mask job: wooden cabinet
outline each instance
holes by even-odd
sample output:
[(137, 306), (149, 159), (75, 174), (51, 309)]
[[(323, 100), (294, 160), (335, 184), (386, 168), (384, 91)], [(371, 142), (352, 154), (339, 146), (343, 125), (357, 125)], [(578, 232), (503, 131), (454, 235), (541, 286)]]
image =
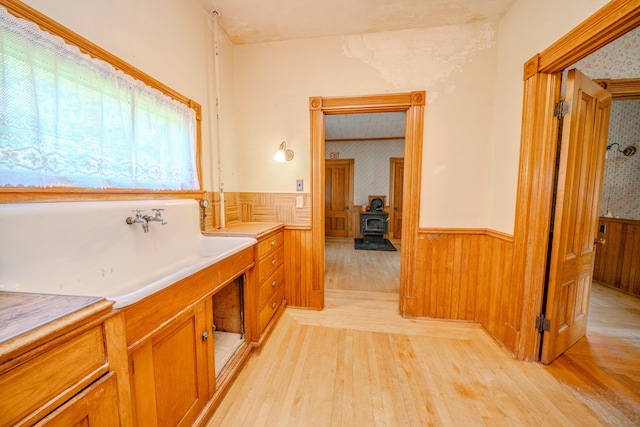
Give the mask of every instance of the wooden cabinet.
[[(215, 403), (222, 395), (225, 386), (216, 383), (215, 373), (212, 296), (244, 274), (252, 274), (254, 264), (254, 247), (250, 247), (232, 256), (206, 268), (138, 302), (123, 308), (126, 321), (126, 339), (129, 355), (129, 366), (135, 423), (139, 426), (184, 426), (199, 425), (213, 409)], [(239, 353), (242, 360), (247, 357), (251, 348), (248, 343), (244, 343)], [(233, 367), (239, 369), (241, 361)]]
[(284, 232), (280, 230), (259, 238), (256, 248), (257, 254), (257, 290), (258, 333), (262, 334), (274, 315), (282, 305), (284, 301)]
[(211, 230), (208, 234), (214, 235), (252, 237), (258, 239), (254, 249), (256, 264), (250, 276), (248, 286), (249, 292), (245, 299), (247, 315), (251, 329), (250, 333), (251, 341), (258, 346), (264, 341), (275, 323), (275, 319), (286, 304), (285, 295), (285, 270), (284, 225), (280, 223), (256, 222), (246, 222), (229, 225), (224, 229)]
[(118, 400), (115, 373), (112, 372), (99, 379), (52, 413), (36, 424), (35, 425), (39, 427), (66, 427), (73, 426), (104, 427), (117, 427), (121, 425), (118, 413)]
[[(2, 295), (14, 304), (23, 302), (32, 316), (22, 323), (31, 321), (35, 317), (44, 321), (39, 326), (0, 343), (0, 425), (24, 426), (31, 425), (69, 426), (73, 425), (108, 426), (131, 425), (130, 401), (128, 391), (128, 374), (125, 364), (120, 362), (126, 358), (123, 336), (117, 336), (117, 330), (124, 322), (122, 317), (111, 311), (112, 302), (100, 299), (85, 306), (82, 297), (29, 294)], [(72, 307), (78, 299), (83, 309), (71, 308), (68, 315), (47, 319), (47, 313), (68, 306)], [(12, 306), (14, 317), (18, 320), (26, 313), (19, 313), (19, 307)], [(10, 326), (15, 328), (17, 321)]]

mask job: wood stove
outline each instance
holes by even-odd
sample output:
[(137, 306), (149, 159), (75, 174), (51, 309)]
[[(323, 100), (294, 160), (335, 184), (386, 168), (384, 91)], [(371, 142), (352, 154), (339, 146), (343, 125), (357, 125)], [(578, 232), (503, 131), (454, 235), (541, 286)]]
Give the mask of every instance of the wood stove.
[(383, 202), (381, 198), (373, 198), (367, 210), (360, 212), (360, 231), (363, 237), (363, 245), (379, 245), (384, 243), (384, 235), (388, 233), (388, 229), (389, 213), (383, 210)]

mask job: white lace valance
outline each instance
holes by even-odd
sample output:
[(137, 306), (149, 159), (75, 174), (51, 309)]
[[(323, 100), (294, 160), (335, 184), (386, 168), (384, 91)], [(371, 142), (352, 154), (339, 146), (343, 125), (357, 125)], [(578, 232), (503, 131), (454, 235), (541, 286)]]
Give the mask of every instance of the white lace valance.
[(60, 38), (43, 31), (35, 23), (14, 17), (0, 6), (0, 186), (119, 188), (162, 190), (191, 190), (199, 188), (196, 165), (195, 114), (192, 109), (116, 69), (106, 62), (81, 53), (77, 47), (68, 45)]

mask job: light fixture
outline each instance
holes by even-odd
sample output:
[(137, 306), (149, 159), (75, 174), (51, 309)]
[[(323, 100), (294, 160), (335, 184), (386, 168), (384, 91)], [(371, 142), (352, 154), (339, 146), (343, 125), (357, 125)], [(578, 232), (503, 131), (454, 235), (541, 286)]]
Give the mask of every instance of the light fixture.
[(623, 154), (624, 156), (629, 157), (635, 154), (636, 152), (636, 147), (633, 145), (627, 146), (625, 149), (621, 150), (620, 148), (620, 144), (616, 143), (614, 143), (607, 146), (607, 150), (611, 150), (614, 145), (618, 145), (617, 150)]
[(283, 141), (276, 152), (273, 159), (278, 162), (283, 162), (292, 160), (294, 156), (294, 152), (291, 150), (286, 148), (286, 144), (285, 141)]

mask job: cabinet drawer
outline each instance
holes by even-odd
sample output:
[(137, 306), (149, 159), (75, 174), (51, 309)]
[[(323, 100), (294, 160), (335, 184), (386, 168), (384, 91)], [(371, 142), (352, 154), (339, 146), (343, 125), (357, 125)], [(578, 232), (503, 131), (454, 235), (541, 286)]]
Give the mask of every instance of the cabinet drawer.
[(257, 244), (258, 252), (258, 258), (262, 258), (266, 254), (273, 250), (282, 246), (284, 238), (282, 232), (280, 232), (262, 240)]
[(85, 389), (69, 401), (42, 420), (35, 425), (37, 427), (54, 427), (83, 426), (87, 425), (94, 426), (107, 427), (111, 426), (116, 427), (120, 426), (120, 422), (118, 408), (118, 399), (116, 385), (116, 377), (114, 372), (110, 372)]
[(2, 375), (0, 379), (0, 411), (4, 423), (12, 425), (27, 417), (31, 418), (37, 412), (41, 417), (65, 401), (108, 370), (104, 345), (104, 339), (102, 327), (98, 326), (33, 358)]
[(259, 315), (259, 331), (262, 332), (273, 316), (274, 314), (281, 304), (284, 298), (284, 288), (285, 287), (281, 286), (276, 288), (277, 289), (275, 293), (261, 309)]
[(259, 264), (258, 283), (260, 283), (268, 277), (283, 264), (284, 260), (284, 248), (280, 247), (278, 250), (259, 260)]
[(279, 287), (283, 286), (284, 282), (284, 267), (281, 265), (276, 272), (275, 272), (265, 280), (259, 284), (259, 299), (258, 306), (261, 307), (265, 304), (276, 291)]

